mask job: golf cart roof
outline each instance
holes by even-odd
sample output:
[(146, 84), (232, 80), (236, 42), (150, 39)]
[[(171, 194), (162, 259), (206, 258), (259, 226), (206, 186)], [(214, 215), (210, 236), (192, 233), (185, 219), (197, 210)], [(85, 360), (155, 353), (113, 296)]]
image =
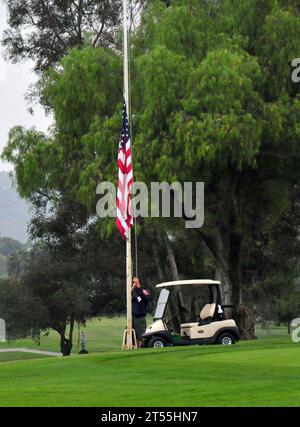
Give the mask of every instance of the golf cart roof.
[(195, 279), (191, 280), (183, 280), (173, 281), (161, 283), (156, 285), (157, 288), (162, 288), (178, 286), (197, 285), (221, 285), (221, 282), (208, 279)]

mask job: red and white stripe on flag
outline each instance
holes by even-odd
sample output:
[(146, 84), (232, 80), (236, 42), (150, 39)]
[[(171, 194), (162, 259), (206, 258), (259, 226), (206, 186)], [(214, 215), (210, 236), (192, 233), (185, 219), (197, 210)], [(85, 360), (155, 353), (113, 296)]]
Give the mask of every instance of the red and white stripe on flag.
[(126, 104), (125, 100), (123, 101), (122, 128), (121, 137), (119, 142), (118, 155), (118, 186), (116, 203), (117, 207), (116, 224), (123, 237), (125, 238), (127, 230), (133, 226), (133, 218), (131, 210), (131, 204), (130, 193), (133, 182), (133, 173), (131, 153), (131, 145)]

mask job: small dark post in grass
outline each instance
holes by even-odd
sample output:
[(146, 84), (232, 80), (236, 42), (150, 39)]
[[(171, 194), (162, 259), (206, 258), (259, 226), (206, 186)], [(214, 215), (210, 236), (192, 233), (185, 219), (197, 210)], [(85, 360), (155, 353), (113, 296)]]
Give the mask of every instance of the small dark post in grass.
[(89, 352), (86, 349), (86, 336), (84, 332), (82, 330), (80, 333), (80, 338), (81, 352), (80, 350), (79, 354), (86, 354)]

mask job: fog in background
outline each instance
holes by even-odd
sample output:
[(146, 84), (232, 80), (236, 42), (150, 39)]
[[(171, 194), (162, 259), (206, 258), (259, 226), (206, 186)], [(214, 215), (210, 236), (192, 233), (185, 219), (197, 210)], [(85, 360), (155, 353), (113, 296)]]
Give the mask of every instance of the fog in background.
[[(33, 64), (28, 62), (17, 64), (6, 63), (3, 56), (4, 52), (2, 47), (0, 47), (0, 153), (7, 141), (9, 129), (17, 125), (21, 125), (27, 127), (35, 126), (39, 130), (45, 131), (51, 123), (51, 119), (45, 116), (42, 108), (37, 106), (33, 106), (34, 110), (34, 116), (28, 112), (28, 106), (24, 98), (29, 86), (35, 82), (37, 78), (32, 70)], [(6, 8), (0, 1), (0, 37), (2, 40), (2, 35), (5, 28), (7, 28), (6, 17)], [(12, 166), (0, 160), (0, 171), (7, 171), (12, 170)]]
[[(33, 71), (33, 63), (27, 62), (20, 64), (16, 64), (6, 63), (4, 59), (4, 52), (0, 45), (0, 153), (7, 142), (9, 129), (17, 125), (21, 125), (27, 128), (34, 126), (39, 130), (46, 131), (51, 122), (51, 118), (45, 116), (42, 108), (35, 105), (33, 106), (34, 116), (28, 112), (29, 106), (25, 100), (25, 95), (28, 90), (29, 86), (35, 82), (37, 78)], [(25, 200), (21, 199), (13, 186), (11, 181), (5, 172), (12, 171), (12, 166), (4, 162), (0, 158), (0, 237), (11, 237), (25, 243), (28, 239), (27, 226), (29, 222), (30, 214), (29, 207)], [(0, 37), (2, 40), (2, 35), (5, 28), (7, 28), (6, 17), (6, 9), (1, 0), (0, 1)]]

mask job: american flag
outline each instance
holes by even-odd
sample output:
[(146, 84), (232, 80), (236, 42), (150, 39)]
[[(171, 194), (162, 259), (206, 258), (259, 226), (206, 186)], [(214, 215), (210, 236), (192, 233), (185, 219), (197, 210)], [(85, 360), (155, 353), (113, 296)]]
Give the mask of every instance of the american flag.
[(123, 237), (125, 237), (127, 230), (133, 226), (133, 219), (131, 211), (131, 204), (130, 193), (133, 182), (133, 174), (131, 154), (131, 143), (130, 139), (126, 103), (123, 99), (122, 126), (122, 131), (118, 151), (118, 187), (116, 203), (117, 207), (116, 224)]

